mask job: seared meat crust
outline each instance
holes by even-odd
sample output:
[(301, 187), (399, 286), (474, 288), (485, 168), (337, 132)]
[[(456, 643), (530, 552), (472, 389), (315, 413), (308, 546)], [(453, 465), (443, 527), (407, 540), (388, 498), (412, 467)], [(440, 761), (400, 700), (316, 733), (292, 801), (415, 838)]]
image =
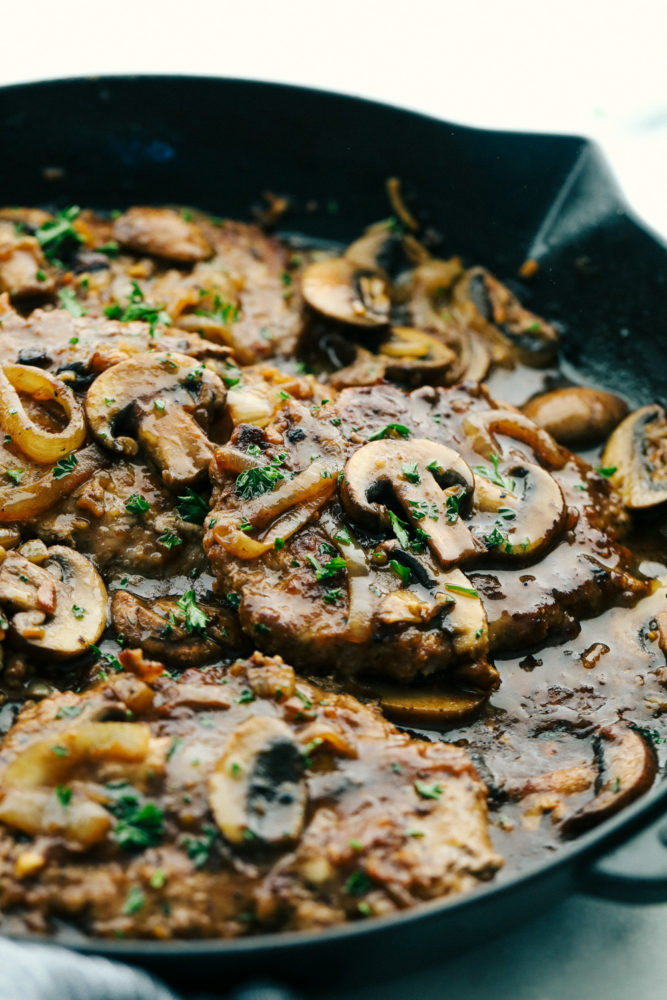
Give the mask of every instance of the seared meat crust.
[[(81, 694), (59, 694), (23, 711), (1, 751), (0, 905), (6, 930), (48, 930), (53, 918), (66, 918), (92, 934), (156, 938), (234, 936), (276, 928), (313, 928), (408, 907), (418, 901), (469, 889), (492, 876), (501, 863), (491, 846), (486, 827), (486, 791), (463, 749), (414, 740), (348, 695), (333, 695), (301, 680), (281, 660), (255, 655), (228, 670), (186, 671), (177, 684), (139, 654), (127, 653), (121, 659), (139, 675), (119, 674)], [(257, 717), (267, 730), (279, 723), (301, 751), (293, 772), (305, 795), (299, 842), (265, 842), (249, 832), (236, 843), (222, 835), (214, 817), (216, 801), (211, 781), (232, 742)], [(247, 806), (252, 813), (252, 776), (244, 772), (247, 761), (237, 741), (236, 758), (226, 765), (228, 776), (248, 795)], [(126, 727), (116, 741), (81, 749), (82, 735), (92, 727)], [(45, 808), (36, 824), (25, 813), (21, 797), (26, 782)], [(86, 806), (105, 828), (93, 843), (82, 843)], [(128, 731), (148, 731), (144, 752), (130, 755)], [(22, 766), (29, 756), (40, 763), (40, 780)], [(71, 757), (52, 751), (61, 746)]]
[[(404, 679), (476, 663), (476, 682), (485, 688), (494, 683), (483, 667), (486, 648), (482, 637), (469, 656), (462, 655), (448, 629), (454, 607), (470, 605), (472, 599), (453, 580), (448, 603), (430, 604), (419, 579), (430, 564), (425, 544), (411, 550), (391, 532), (370, 532), (343, 509), (338, 485), (302, 529), (253, 559), (230, 553), (225, 525), (251, 517), (272, 494), (252, 502), (240, 497), (229, 446), (219, 450), (214, 471), (219, 484), (212, 498), (212, 516), (204, 543), (223, 592), (234, 591), (241, 596), (241, 621), (258, 646), (270, 652), (283, 651), (296, 665), (326, 668), (333, 663), (342, 673), (377, 672)], [(503, 449), (503, 469), (541, 461), (536, 449), (544, 441), (559, 454), (560, 468), (549, 469), (566, 502), (566, 520), (541, 559), (521, 556), (521, 536), (513, 545), (511, 569), (492, 546), (462, 555), (459, 562), (483, 600), (492, 651), (531, 647), (570, 627), (573, 619), (593, 616), (612, 603), (630, 602), (647, 590), (628, 570), (628, 554), (615, 538), (625, 521), (620, 502), (603, 477), (549, 439), (517, 440), (506, 427), (496, 446)], [(324, 462), (322, 476), (345, 479), (348, 459), (386, 428), (399, 428), (409, 454), (411, 440), (440, 442), (460, 454), (480, 479), (493, 476), (492, 464), (485, 458), (466, 421), (501, 408), (478, 386), (466, 385), (449, 390), (424, 388), (407, 395), (388, 385), (344, 390), (335, 401), (308, 409), (288, 402), (261, 439), (261, 462), (296, 483), (300, 472)], [(353, 574), (359, 574), (344, 538), (347, 531), (363, 554), (365, 612), (374, 622), (372, 630), (361, 639), (349, 631)], [(389, 614), (387, 601), (397, 592), (403, 602), (412, 594), (422, 607), (419, 616)], [(397, 555), (412, 572), (407, 586), (401, 587), (393, 563)], [(230, 443), (235, 454), (244, 451), (244, 427), (237, 427)], [(418, 524), (427, 534), (437, 519), (427, 507)], [(347, 560), (338, 571), (321, 571), (331, 558)]]

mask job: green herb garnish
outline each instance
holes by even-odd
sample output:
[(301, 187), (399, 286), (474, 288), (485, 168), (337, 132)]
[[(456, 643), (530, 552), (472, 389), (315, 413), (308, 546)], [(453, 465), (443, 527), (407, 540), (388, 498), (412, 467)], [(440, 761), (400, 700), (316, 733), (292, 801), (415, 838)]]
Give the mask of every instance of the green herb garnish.
[(58, 461), (53, 468), (53, 476), (57, 481), (72, 473), (78, 464), (78, 460), (75, 454), (71, 454), (65, 458)]
[(71, 315), (77, 319), (86, 315), (86, 311), (77, 298), (74, 290), (68, 287), (63, 287), (57, 293), (60, 304), (60, 308), (64, 309)]
[(144, 497), (136, 493), (131, 495), (124, 505), (127, 512), (139, 516), (150, 510), (150, 504)]
[(391, 423), (384, 426), (384, 427), (368, 437), (368, 441), (380, 440), (389, 437), (399, 437), (407, 440), (410, 436), (410, 430), (404, 425), (396, 423)]

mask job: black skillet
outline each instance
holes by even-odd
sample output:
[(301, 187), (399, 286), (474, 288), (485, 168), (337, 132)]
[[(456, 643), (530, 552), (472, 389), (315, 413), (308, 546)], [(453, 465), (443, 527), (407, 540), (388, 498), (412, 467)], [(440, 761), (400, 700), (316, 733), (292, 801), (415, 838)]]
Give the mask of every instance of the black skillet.
[[(59, 81), (0, 88), (0, 204), (78, 204), (110, 209), (134, 203), (180, 203), (198, 206), (216, 215), (243, 218), (264, 190), (297, 196), (288, 228), (313, 236), (349, 242), (365, 224), (388, 215), (383, 185), (388, 175), (398, 175), (444, 237), (446, 250), (486, 265), (502, 278), (513, 277), (528, 256), (540, 262), (538, 274), (530, 283), (531, 307), (563, 325), (565, 355), (587, 381), (621, 392), (635, 403), (667, 399), (667, 375), (657, 337), (667, 329), (667, 251), (629, 217), (596, 147), (579, 138), (487, 132), (452, 125), (369, 102), (296, 88), (233, 80), (172, 77), (134, 77)], [(618, 899), (651, 902), (667, 900), (667, 787), (663, 783), (619, 816), (563, 848), (553, 860), (460, 899), (430, 903), (403, 914), (312, 933), (274, 935), (237, 941), (115, 942), (81, 940), (72, 947), (149, 966), (165, 978), (192, 988), (198, 980), (221, 989), (248, 975), (275, 975), (297, 984), (378, 979), (432, 963), (507, 928), (576, 889), (586, 888)]]

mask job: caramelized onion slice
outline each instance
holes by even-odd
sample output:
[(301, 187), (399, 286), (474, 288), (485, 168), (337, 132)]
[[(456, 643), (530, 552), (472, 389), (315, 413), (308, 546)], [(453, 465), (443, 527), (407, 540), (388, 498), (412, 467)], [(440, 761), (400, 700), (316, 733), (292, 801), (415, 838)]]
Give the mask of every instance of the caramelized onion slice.
[[(48, 372), (28, 365), (10, 364), (0, 368), (0, 425), (11, 437), (13, 442), (32, 460), (43, 463), (55, 462), (80, 447), (85, 438), (86, 432), (83, 410), (71, 391), (60, 379)], [(27, 415), (17, 389), (39, 401), (52, 401), (58, 403), (68, 417), (68, 425), (60, 432), (48, 431), (38, 425)]]
[(59, 478), (55, 477), (51, 468), (42, 477), (30, 483), (8, 486), (0, 489), (0, 523), (17, 522), (26, 522), (50, 509), (63, 497), (68, 495), (81, 484), (86, 481), (98, 470), (108, 465), (109, 461), (97, 446), (92, 445), (71, 456), (77, 460), (71, 471)]
[(475, 451), (489, 459), (493, 454), (503, 456), (503, 450), (495, 435), (503, 435), (526, 444), (532, 449), (543, 464), (550, 468), (561, 469), (567, 460), (567, 454), (548, 433), (519, 411), (510, 409), (493, 409), (467, 415), (463, 423), (463, 428), (467, 436), (471, 438), (471, 444)]

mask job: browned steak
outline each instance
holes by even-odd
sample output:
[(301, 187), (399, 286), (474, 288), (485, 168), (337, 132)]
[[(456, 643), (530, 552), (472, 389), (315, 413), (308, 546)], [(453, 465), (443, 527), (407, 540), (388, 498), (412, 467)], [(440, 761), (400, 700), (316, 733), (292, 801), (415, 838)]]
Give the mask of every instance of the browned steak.
[(177, 684), (137, 652), (127, 652), (120, 659), (133, 673), (120, 674), (81, 693), (58, 694), (24, 710), (0, 752), (0, 885), (0, 905), (5, 930), (46, 931), (55, 919), (75, 922), (85, 932), (114, 937), (230, 937), (277, 928), (313, 928), (405, 908), (419, 901), (473, 888), (501, 866), (487, 833), (486, 790), (464, 750), (450, 745), (414, 740), (348, 695), (332, 695), (296, 678), (291, 667), (258, 654), (228, 670), (187, 671)]
[(242, 624), (260, 647), (269, 652), (280, 650), (298, 666), (331, 667), (348, 674), (377, 673), (408, 679), (453, 669), (482, 687), (492, 686), (495, 678), (486, 661), (487, 651), (534, 646), (578, 618), (594, 615), (613, 602), (631, 600), (647, 589), (627, 572), (627, 555), (614, 536), (625, 520), (618, 499), (604, 479), (516, 411), (504, 409), (477, 386), (420, 389), (408, 395), (383, 385), (343, 391), (336, 400), (308, 408), (290, 401), (264, 431), (238, 426), (229, 445), (218, 450), (214, 463), (218, 484), (204, 542), (222, 591), (239, 593)]

